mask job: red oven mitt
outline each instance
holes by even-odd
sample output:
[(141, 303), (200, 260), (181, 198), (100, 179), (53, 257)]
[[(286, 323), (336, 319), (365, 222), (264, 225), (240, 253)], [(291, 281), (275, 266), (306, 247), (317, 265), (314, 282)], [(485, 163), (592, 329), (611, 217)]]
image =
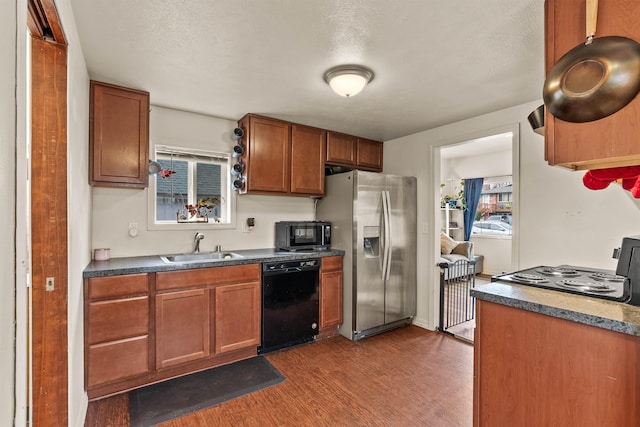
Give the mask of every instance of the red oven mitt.
[(640, 198), (640, 166), (629, 166), (625, 167), (620, 167), (603, 169), (591, 170), (587, 171), (583, 177), (583, 182), (586, 187), (590, 189), (597, 190), (607, 188), (611, 182), (617, 181), (621, 181), (622, 186), (625, 190), (630, 191), (634, 198)]

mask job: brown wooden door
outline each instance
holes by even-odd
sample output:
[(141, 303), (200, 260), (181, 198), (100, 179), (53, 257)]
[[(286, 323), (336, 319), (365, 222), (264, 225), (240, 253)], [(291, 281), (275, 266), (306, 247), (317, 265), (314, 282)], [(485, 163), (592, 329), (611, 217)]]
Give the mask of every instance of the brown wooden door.
[(277, 120), (251, 116), (249, 120), (248, 145), (248, 180), (247, 191), (254, 192), (289, 193), (290, 184), (290, 124)]
[(91, 80), (90, 123), (90, 184), (96, 186), (110, 186), (142, 188), (148, 186), (149, 134), (149, 93), (98, 82)]
[(318, 195), (324, 195), (324, 163), (326, 139), (326, 132), (321, 129), (298, 125), (291, 125), (292, 132), (291, 141), (291, 192), (299, 194)]
[(360, 138), (358, 138), (357, 147), (357, 168), (360, 169), (369, 170), (378, 172), (382, 171), (383, 165), (383, 142)]
[(261, 305), (260, 282), (219, 286), (215, 287), (213, 304), (215, 313), (214, 320), (214, 333), (212, 339), (215, 344), (215, 353), (219, 354), (249, 347), (257, 347), (260, 343)]
[(329, 131), (327, 135), (326, 162), (328, 164), (338, 165), (350, 167), (355, 167), (356, 162), (357, 139), (355, 136)]
[(209, 301), (207, 288), (165, 293), (156, 295), (156, 368), (162, 368), (206, 357), (209, 353)]
[[(630, 104), (614, 114), (596, 121), (585, 123), (571, 123), (556, 119), (547, 111), (545, 115), (545, 157), (549, 164), (581, 169), (597, 168), (640, 164), (640, 145), (638, 141), (638, 130), (640, 126), (640, 97), (637, 96)], [(547, 73), (558, 60), (567, 52), (585, 41), (585, 0), (547, 0), (545, 4), (545, 67)], [(601, 1), (599, 5), (596, 37), (611, 36), (622, 36), (640, 41), (640, 3), (636, 0), (618, 0), (616, 1)]]

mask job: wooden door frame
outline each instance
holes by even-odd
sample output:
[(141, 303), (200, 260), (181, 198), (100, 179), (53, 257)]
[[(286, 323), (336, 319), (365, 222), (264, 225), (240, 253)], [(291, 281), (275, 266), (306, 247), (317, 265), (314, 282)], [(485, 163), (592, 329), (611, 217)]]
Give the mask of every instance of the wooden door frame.
[[(31, 426), (60, 426), (68, 424), (68, 340), (67, 313), (68, 265), (67, 198), (67, 45), (54, 0), (28, 0), (27, 26), (31, 36), (31, 255), (32, 284), (31, 289), (31, 307), (29, 322), (31, 326)], [(52, 288), (45, 286), (53, 279)]]

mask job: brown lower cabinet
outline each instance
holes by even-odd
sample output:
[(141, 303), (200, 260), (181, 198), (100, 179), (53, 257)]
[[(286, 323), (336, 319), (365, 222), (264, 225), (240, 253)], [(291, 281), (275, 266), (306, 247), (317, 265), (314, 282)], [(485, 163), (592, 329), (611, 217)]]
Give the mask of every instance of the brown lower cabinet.
[(640, 417), (640, 337), (629, 335), (550, 316), (476, 299), (477, 309), (474, 349), (474, 426), (604, 426), (637, 427)]
[(97, 399), (177, 376), (255, 356), (260, 342), (260, 264), (249, 264), (178, 271), (92, 278), (85, 279), (85, 385), (90, 399)]
[(338, 331), (338, 327), (343, 321), (343, 285), (342, 256), (335, 256), (322, 258), (322, 262), (320, 276), (320, 318), (319, 337), (325, 337), (337, 335)]

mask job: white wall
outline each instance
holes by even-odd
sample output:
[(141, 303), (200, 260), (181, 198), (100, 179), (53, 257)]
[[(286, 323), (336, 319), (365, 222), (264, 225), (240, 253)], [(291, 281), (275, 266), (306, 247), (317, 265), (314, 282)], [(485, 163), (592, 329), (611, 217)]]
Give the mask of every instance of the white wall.
[(512, 240), (510, 237), (496, 236), (488, 236), (472, 235), (470, 239), (474, 244), (474, 253), (477, 255), (484, 255), (482, 272), (476, 269), (476, 273), (481, 273), (487, 275), (494, 275), (511, 271), (512, 261), (511, 262)]
[(15, 331), (14, 322), (16, 277), (15, 272), (15, 247), (16, 237), (14, 232), (16, 209), (15, 199), (16, 117), (16, 9), (17, 1), (3, 2), (0, 8), (0, 49), (3, 59), (0, 63), (0, 158), (4, 159), (0, 164), (0, 180), (4, 188), (2, 192), (5, 209), (0, 210), (0, 240), (3, 244), (0, 249), (0, 317), (0, 378), (4, 378), (0, 383), (0, 425), (7, 426), (13, 425), (15, 399), (14, 398), (14, 382), (15, 378), (14, 365), (14, 339)]
[(88, 184), (89, 86), (89, 78), (76, 27), (70, 0), (56, 0), (56, 5), (68, 44), (67, 83), (68, 98), (67, 129), (68, 210), (68, 355), (68, 404), (69, 426), (83, 427), (88, 401), (87, 396), (84, 390), (84, 336), (83, 285), (82, 272), (91, 259), (91, 188)]
[(549, 166), (544, 160), (544, 139), (532, 131), (527, 121), (528, 114), (540, 105), (541, 100), (532, 102), (385, 142), (384, 146), (385, 172), (418, 176), (418, 219), (419, 223), (418, 250), (419, 267), (418, 276), (418, 299), (416, 323), (431, 328), (436, 327), (435, 318), (437, 273), (435, 263), (438, 246), (434, 215), (439, 197), (439, 183), (434, 181), (433, 169), (440, 167), (432, 162), (433, 147), (465, 141), (490, 134), (509, 126), (518, 125), (520, 134), (519, 162), (520, 210), (514, 224), (518, 239), (513, 241), (519, 256), (519, 269), (544, 264), (569, 264), (611, 269), (615, 269), (615, 260), (611, 259), (612, 249), (620, 244), (623, 236), (640, 234), (640, 203), (616, 185), (601, 191), (590, 191), (582, 185), (582, 173)]
[[(160, 231), (147, 229), (147, 190), (93, 187), (93, 248), (111, 248), (111, 257), (138, 256), (192, 251), (194, 231)], [(201, 242), (201, 251), (211, 251), (218, 243), (225, 250), (268, 248), (274, 247), (274, 222), (281, 220), (314, 220), (314, 202), (310, 197), (293, 197), (241, 195), (236, 198), (237, 202), (236, 228), (223, 230), (201, 229), (206, 238)], [(231, 137), (231, 133), (238, 123), (234, 121), (157, 106), (152, 106), (150, 118), (150, 134), (151, 144), (169, 145), (229, 152), (235, 144)], [(128, 225), (131, 221), (139, 224), (139, 234), (134, 239), (128, 235)], [(256, 225), (251, 232), (243, 232), (243, 225), (248, 217), (254, 217)]]

